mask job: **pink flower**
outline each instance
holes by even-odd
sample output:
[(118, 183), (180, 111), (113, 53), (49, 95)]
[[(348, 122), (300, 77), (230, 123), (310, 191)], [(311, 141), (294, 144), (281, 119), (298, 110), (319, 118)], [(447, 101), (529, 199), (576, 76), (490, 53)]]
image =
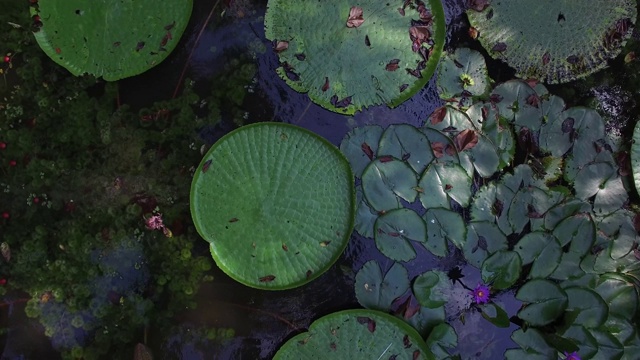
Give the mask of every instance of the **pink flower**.
[(475, 289), (471, 291), (471, 295), (473, 296), (474, 300), (477, 304), (484, 304), (488, 302), (489, 302), (490, 291), (489, 287), (483, 284), (478, 284), (478, 285)]
[(564, 352), (565, 357), (566, 355), (566, 360), (581, 360), (577, 352), (574, 352), (570, 353)]
[(157, 213), (148, 218), (144, 218), (147, 229), (153, 230), (157, 230), (162, 229), (165, 227), (163, 223), (162, 214)]

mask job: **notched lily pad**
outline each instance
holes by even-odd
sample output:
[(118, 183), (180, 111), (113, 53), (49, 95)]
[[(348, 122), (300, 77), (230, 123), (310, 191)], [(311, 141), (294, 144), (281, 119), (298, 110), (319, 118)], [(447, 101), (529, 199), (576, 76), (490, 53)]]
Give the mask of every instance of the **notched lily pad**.
[(478, 52), (474, 50), (466, 48), (458, 48), (452, 53), (446, 53), (443, 57), (440, 64), (438, 72), (438, 93), (442, 99), (448, 99), (464, 95), (472, 97), (480, 97), (487, 94), (489, 90), (490, 79), (488, 75), (487, 68), (483, 56)]
[(403, 208), (390, 211), (378, 218), (375, 224), (374, 237), (376, 245), (381, 252), (391, 259), (399, 261), (408, 261), (416, 257), (416, 252), (413, 246), (412, 242), (419, 242), (424, 243), (426, 240), (426, 227), (424, 221), (417, 213), (410, 209)]
[(417, 178), (415, 173), (410, 166), (401, 160), (390, 156), (384, 156), (374, 160), (365, 169), (362, 176), (362, 185), (364, 194), (367, 201), (376, 211), (386, 211), (401, 207), (400, 198), (412, 203), (417, 196)]
[(366, 308), (371, 309), (385, 311), (390, 311), (392, 302), (397, 298), (402, 295), (409, 289), (410, 285), (407, 270), (400, 263), (394, 262), (391, 268), (384, 274), (376, 261), (371, 260), (365, 263), (363, 267), (357, 272), (355, 285), (356, 295), (359, 303)]
[(518, 316), (532, 326), (542, 326), (551, 323), (563, 313), (567, 307), (568, 303), (568, 298), (566, 292), (553, 282), (542, 279), (535, 279), (526, 283), (520, 288), (516, 294), (516, 299), (530, 304), (518, 312)]

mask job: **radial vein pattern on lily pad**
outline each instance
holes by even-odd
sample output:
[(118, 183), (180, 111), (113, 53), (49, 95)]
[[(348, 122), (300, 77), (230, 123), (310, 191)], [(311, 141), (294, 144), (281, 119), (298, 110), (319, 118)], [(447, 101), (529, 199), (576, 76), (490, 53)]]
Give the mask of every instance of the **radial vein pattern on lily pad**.
[(318, 1), (314, 0), (270, 0), (265, 18), (266, 37), (272, 40), (280, 61), (279, 74), (295, 91), (306, 92), (314, 102), (332, 111), (350, 115), (365, 107), (382, 104), (394, 107), (406, 100), (422, 88), (431, 76), (441, 55), (445, 32), (443, 8), (439, 0), (401, 0), (369, 0), (365, 1), (343, 0)]
[(160, 2), (153, 0), (105, 0), (89, 2), (82, 0), (49, 0), (37, 2), (37, 8), (32, 8), (32, 14), (38, 17), (34, 26), (34, 36), (43, 51), (54, 61), (76, 75), (88, 73), (112, 81), (139, 74), (162, 62), (175, 47), (186, 27), (192, 11), (192, 0), (168, 0)]
[(317, 277), (336, 261), (345, 248), (353, 228), (355, 209), (354, 179), (348, 162), (338, 149), (322, 138), (304, 129), (292, 125), (277, 123), (259, 123), (237, 129), (216, 142), (204, 157), (194, 176), (191, 189), (191, 209), (193, 220), (200, 235), (209, 242), (212, 255), (218, 266), (235, 280), (251, 287), (276, 290), (300, 286)]
[(390, 359), (435, 359), (432, 353), (418, 332), (404, 321), (381, 311), (358, 309), (341, 311), (327, 315), (313, 322), (310, 326), (308, 332), (301, 333), (290, 339), (282, 346), (274, 356), (274, 360), (296, 360), (303, 359), (334, 360), (338, 359), (363, 360)]
[(474, 6), (467, 11), (471, 26), (478, 31), (478, 38), (492, 57), (503, 60), (516, 70), (518, 76), (522, 78), (536, 78), (548, 83), (562, 83), (586, 76), (605, 67), (607, 60), (618, 55), (631, 33), (631, 28), (636, 21), (636, 0), (549, 0), (527, 1), (489, 1), (473, 0)]

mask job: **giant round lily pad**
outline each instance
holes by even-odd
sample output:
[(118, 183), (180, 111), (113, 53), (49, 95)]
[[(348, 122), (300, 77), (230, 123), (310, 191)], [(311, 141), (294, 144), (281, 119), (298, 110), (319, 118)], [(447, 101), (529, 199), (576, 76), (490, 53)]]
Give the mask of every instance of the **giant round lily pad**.
[(391, 2), (386, 0), (328, 0), (324, 1), (308, 0), (270, 0), (265, 18), (266, 37), (272, 40), (280, 61), (279, 74), (295, 91), (306, 92), (314, 102), (332, 111), (350, 115), (365, 107), (382, 104), (394, 107), (405, 101), (424, 86), (433, 73), (441, 55), (445, 34), (444, 13), (440, 0), (416, 0)]
[(304, 129), (292, 125), (277, 123), (259, 123), (237, 129), (216, 142), (203, 158), (195, 173), (191, 189), (191, 212), (196, 227), (201, 236), (210, 243), (211, 253), (218, 266), (232, 278), (251, 287), (276, 290), (300, 286), (319, 276), (335, 262), (345, 248), (353, 228), (355, 208), (354, 179), (348, 162), (338, 149), (322, 138)]
[(76, 75), (87, 73), (112, 81), (139, 74), (162, 62), (175, 47), (186, 27), (192, 11), (192, 0), (168, 0), (160, 2), (153, 0), (105, 0), (89, 2), (85, 0), (48, 0), (37, 2), (37, 10), (31, 11), (40, 18), (35, 22), (42, 27), (34, 26), (34, 35), (38, 43), (45, 53), (54, 61)]
[(478, 38), (491, 56), (506, 62), (516, 70), (518, 76), (522, 78), (536, 78), (548, 83), (562, 83), (583, 77), (605, 67), (607, 60), (618, 55), (631, 33), (631, 27), (636, 21), (636, 1), (630, 0), (549, 0), (527, 1), (487, 1), (473, 0), (475, 5), (467, 11), (471, 26), (478, 31)]
[(339, 359), (362, 360), (391, 359), (434, 359), (433, 355), (418, 332), (404, 321), (382, 312), (373, 310), (356, 309), (342, 311), (325, 316), (313, 322), (310, 326), (309, 331), (296, 335), (285, 343), (275, 355), (274, 360), (297, 360), (301, 359), (334, 360)]

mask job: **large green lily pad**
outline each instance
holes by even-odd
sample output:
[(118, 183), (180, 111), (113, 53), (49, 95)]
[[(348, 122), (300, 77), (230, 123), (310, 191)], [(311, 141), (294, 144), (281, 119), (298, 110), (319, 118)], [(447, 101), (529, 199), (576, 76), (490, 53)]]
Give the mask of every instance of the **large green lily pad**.
[(472, 8), (466, 12), (472, 25), (479, 33), (478, 39), (493, 58), (502, 59), (515, 69), (520, 78), (536, 78), (548, 83), (562, 83), (583, 77), (605, 67), (608, 59), (617, 56), (631, 33), (631, 26), (636, 22), (636, 2), (631, 0), (540, 0), (536, 1), (493, 1), (481, 11)]
[(37, 11), (31, 11), (38, 15), (43, 26), (33, 34), (41, 48), (52, 60), (69, 70), (73, 75), (91, 74), (109, 81), (113, 81), (142, 73), (163, 61), (175, 47), (186, 27), (192, 11), (192, 0), (174, 0), (162, 1), (160, 6), (155, 0), (105, 0), (89, 3), (83, 0), (49, 0), (38, 2)]
[(347, 160), (335, 147), (320, 137), (304, 129), (292, 125), (277, 123), (259, 123), (237, 129), (216, 142), (204, 157), (195, 174), (191, 189), (191, 212), (196, 227), (201, 236), (210, 243), (211, 253), (218, 266), (232, 278), (251, 287), (276, 290), (300, 286), (319, 276), (335, 262), (345, 248), (353, 228), (355, 208), (354, 179)]
[(422, 88), (434, 72), (441, 54), (445, 35), (444, 13), (440, 0), (393, 2), (382, 0), (357, 1), (343, 0), (319, 1), (313, 0), (270, 0), (265, 18), (266, 37), (274, 42), (274, 49), (278, 53), (281, 66), (276, 71), (296, 91), (307, 93), (314, 102), (332, 111), (351, 115), (362, 108), (385, 103), (393, 108), (406, 100)]
[(362, 360), (391, 359), (434, 359), (433, 355), (426, 344), (416, 330), (403, 321), (380, 311), (356, 309), (342, 311), (325, 316), (313, 322), (309, 327), (309, 331), (296, 335), (285, 343), (275, 355), (274, 360), (324, 359), (331, 360), (341, 359)]

